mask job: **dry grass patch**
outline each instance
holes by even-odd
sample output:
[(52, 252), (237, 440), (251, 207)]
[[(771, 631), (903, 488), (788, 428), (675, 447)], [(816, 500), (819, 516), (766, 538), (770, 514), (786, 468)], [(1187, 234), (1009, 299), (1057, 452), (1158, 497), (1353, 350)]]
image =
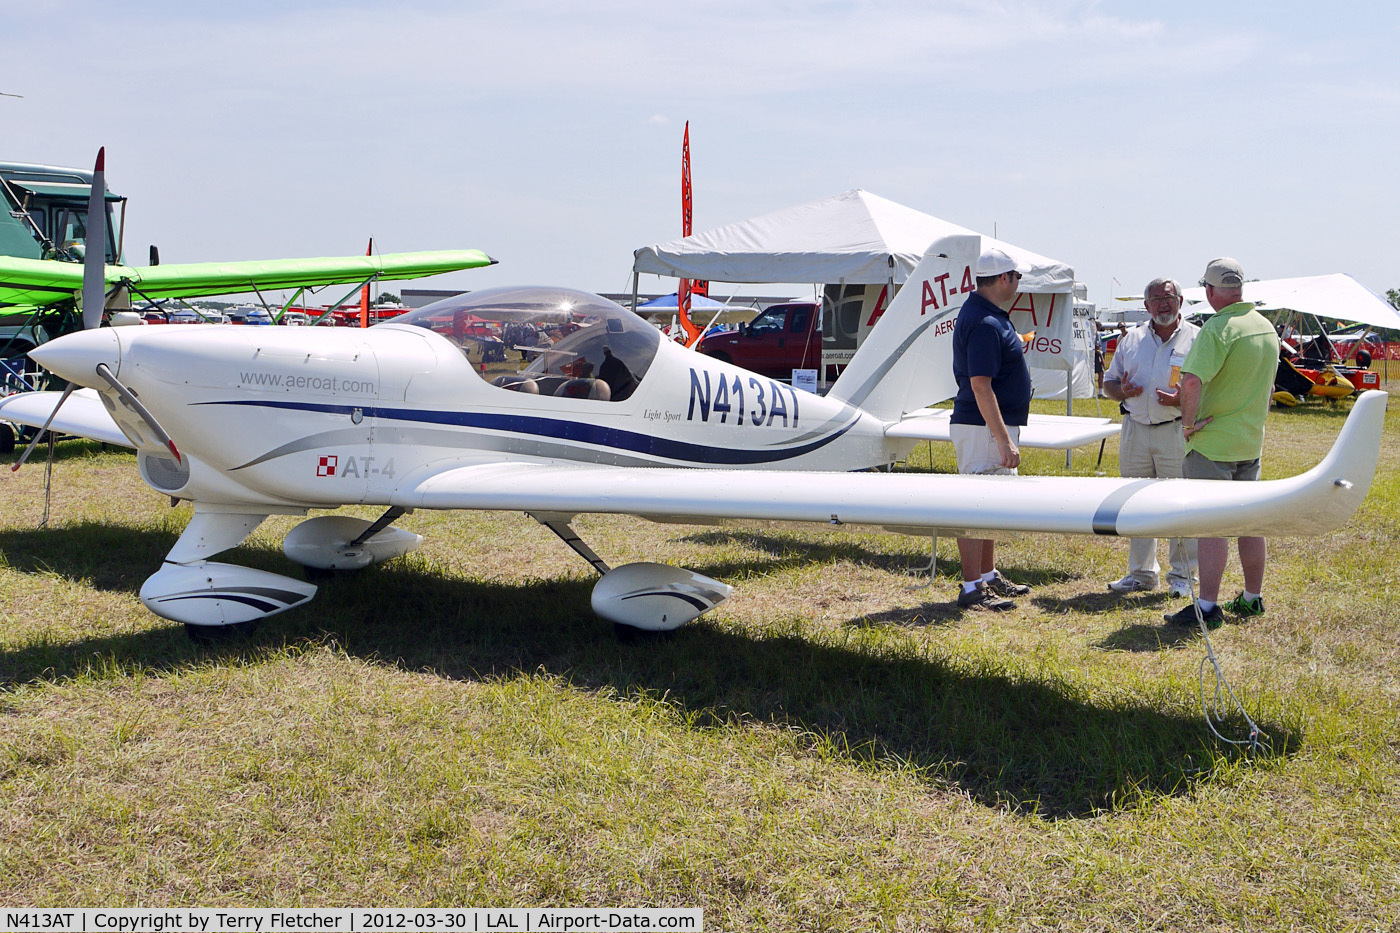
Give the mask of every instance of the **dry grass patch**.
[[(592, 574), (547, 531), (518, 515), (419, 512), (402, 522), (428, 539), (411, 558), (330, 582), (308, 608), (272, 619), (250, 643), (205, 652), (140, 607), (135, 595), (188, 518), (139, 485), (129, 455), (61, 444), (49, 529), (40, 532), (43, 469), (8, 477), (0, 553), (0, 893), (6, 903), (326, 905), (700, 905), (713, 929), (1385, 929), (1400, 923), (1400, 788), (1394, 599), (1400, 560), (1397, 413), (1391, 413), (1378, 483), (1357, 518), (1337, 534), (1273, 543), (1265, 619), (1223, 628), (1212, 637), (1237, 692), (1274, 741), (1270, 754), (1252, 760), (1210, 737), (1198, 708), (1200, 642), (1160, 624), (1164, 595), (1109, 596), (1102, 587), (1127, 561), (1123, 542), (1024, 535), (1003, 544), (1001, 566), (1037, 587), (1013, 614), (965, 616), (954, 609), (954, 542), (939, 541), (939, 576), (927, 587), (912, 572), (927, 562), (929, 542), (855, 530), (665, 526), (627, 518), (581, 517), (578, 530), (613, 565), (640, 559), (672, 561), (736, 585), (731, 602), (670, 638), (620, 645), (586, 607)], [(1341, 419), (1321, 408), (1272, 415), (1266, 468), (1272, 476), (1299, 472), (1328, 447)], [(229, 559), (284, 573), (279, 539), (296, 519), (273, 519)], [(1039, 454), (1027, 471), (1065, 472), (1062, 456)], [(951, 471), (942, 447), (911, 467)], [(1094, 472), (1093, 456), (1076, 455), (1072, 473)], [(1099, 470), (1116, 473), (1111, 446)]]

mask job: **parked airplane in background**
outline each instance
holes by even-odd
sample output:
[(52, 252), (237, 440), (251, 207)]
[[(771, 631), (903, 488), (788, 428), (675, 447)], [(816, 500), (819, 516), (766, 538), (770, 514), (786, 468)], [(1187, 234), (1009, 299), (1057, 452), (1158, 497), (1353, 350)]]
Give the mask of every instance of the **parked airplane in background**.
[[(622, 513), (678, 523), (746, 519), (877, 526), (911, 534), (1019, 531), (1152, 537), (1317, 534), (1343, 524), (1367, 493), (1376, 466), (1386, 395), (1368, 392), (1359, 399), (1333, 450), (1319, 466), (1299, 477), (1247, 484), (1111, 478), (957, 476), (866, 471), (899, 462), (921, 438), (946, 436), (946, 414), (922, 407), (951, 393), (951, 333), (981, 247), (977, 235), (937, 240), (827, 396), (811, 394), (672, 344), (627, 310), (597, 296), (561, 288), (491, 289), (453, 297), (368, 329), (188, 327), (88, 329), (33, 350), (35, 360), (66, 379), (90, 388), (57, 414), (60, 429), (81, 435), (112, 431), (137, 449), (140, 475), (154, 491), (194, 503), (194, 516), (158, 571), (143, 584), (140, 598), (155, 614), (185, 623), (197, 638), (301, 605), (314, 596), (314, 584), (209, 559), (241, 542), (266, 516), (363, 503), (386, 509), (377, 522), (335, 515), (308, 518), (286, 535), (284, 552), (312, 570), (353, 570), (412, 551), (420, 536), (390, 525), (415, 508), (521, 510), (551, 529), (603, 574), (591, 597), (596, 612), (621, 626), (658, 630), (676, 628), (725, 599), (728, 585), (678, 568), (643, 562), (612, 569), (574, 534), (569, 522), (579, 513)], [(34, 423), (54, 411), (55, 393), (16, 396), (0, 414)], [(1102, 423), (1076, 425), (1088, 440), (1104, 436)]]
[[(26, 220), (8, 216), (0, 227), (0, 313), (18, 324), (21, 315), (46, 307), (75, 302), (83, 308), (83, 328), (97, 327), (104, 311), (126, 309), (133, 295), (150, 300), (184, 298), (309, 286), (345, 284), (358, 286), (368, 281), (414, 278), (488, 265), (494, 260), (477, 250), (437, 251), (361, 256), (128, 266), (122, 264), (119, 240), (111, 236), (103, 150), (98, 154), (93, 173), (73, 173), (71, 180), (58, 181), (66, 170), (40, 166), (9, 165), (0, 178), (4, 180), (5, 204), (10, 204), (12, 190), (20, 207), (13, 210)], [(87, 215), (80, 213), (75, 191), (87, 189)], [(89, 242), (106, 244), (89, 257), (84, 247)], [(76, 183), (86, 177), (91, 185)]]
[[(152, 266), (132, 267), (121, 263), (121, 237), (112, 235), (111, 196), (105, 187), (105, 151), (99, 151), (93, 173), (54, 167), (7, 163), (0, 166), (0, 203), (12, 207), (0, 217), (0, 358), (21, 357), (36, 345), (72, 330), (97, 327), (103, 322), (142, 324), (135, 312), (124, 314), (134, 295), (148, 302), (295, 287), (349, 284), (356, 290), (371, 281), (416, 278), (491, 264), (494, 260), (477, 250), (419, 252), (384, 255), (158, 265), (152, 248)], [(9, 424), (0, 423), (0, 451), (13, 449), (15, 437)], [(30, 384), (36, 374), (7, 369), (16, 381)], [(87, 250), (88, 243), (105, 245)]]

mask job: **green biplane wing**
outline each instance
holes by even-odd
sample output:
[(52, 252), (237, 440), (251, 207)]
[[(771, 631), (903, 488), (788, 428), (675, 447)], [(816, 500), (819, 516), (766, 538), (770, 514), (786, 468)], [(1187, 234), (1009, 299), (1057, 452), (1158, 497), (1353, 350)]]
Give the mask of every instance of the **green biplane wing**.
[[(104, 277), (108, 291), (120, 283), (129, 283), (135, 292), (150, 298), (188, 298), (305, 286), (352, 284), (375, 278), (382, 280), (410, 279), (489, 265), (495, 261), (479, 250), (447, 250), (365, 256), (176, 264), (142, 267), (106, 265)], [(0, 305), (47, 305), (76, 295), (82, 291), (83, 267), (77, 263), (0, 256)]]
[(76, 263), (5, 256), (0, 256), (0, 305), (43, 305), (74, 297), (82, 288), (83, 266)]

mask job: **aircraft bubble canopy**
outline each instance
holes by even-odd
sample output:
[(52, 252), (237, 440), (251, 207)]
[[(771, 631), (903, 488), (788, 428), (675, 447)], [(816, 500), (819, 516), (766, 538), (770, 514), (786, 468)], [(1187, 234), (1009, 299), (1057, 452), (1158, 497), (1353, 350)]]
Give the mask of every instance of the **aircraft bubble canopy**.
[(444, 299), (393, 319), (392, 324), (425, 327), (456, 344), (482, 378), (503, 389), (530, 394), (556, 395), (617, 402), (629, 399), (651, 365), (662, 338), (656, 329), (615, 302), (590, 293), (559, 287), (515, 286), (480, 290)]

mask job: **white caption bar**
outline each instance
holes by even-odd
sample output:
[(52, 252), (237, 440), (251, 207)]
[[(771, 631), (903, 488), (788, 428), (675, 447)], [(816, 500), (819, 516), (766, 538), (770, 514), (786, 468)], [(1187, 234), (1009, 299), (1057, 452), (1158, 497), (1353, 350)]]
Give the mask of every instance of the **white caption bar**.
[(40, 933), (44, 931), (89, 931), (93, 933), (285, 933), (289, 931), (334, 931), (338, 933), (377, 933), (381, 931), (461, 931), (501, 933), (574, 933), (578, 931), (681, 931), (687, 933), (703, 931), (703, 908), (682, 908), (440, 909), (358, 908), (319, 909), (231, 908), (77, 908), (69, 909), (0, 909), (0, 933)]

